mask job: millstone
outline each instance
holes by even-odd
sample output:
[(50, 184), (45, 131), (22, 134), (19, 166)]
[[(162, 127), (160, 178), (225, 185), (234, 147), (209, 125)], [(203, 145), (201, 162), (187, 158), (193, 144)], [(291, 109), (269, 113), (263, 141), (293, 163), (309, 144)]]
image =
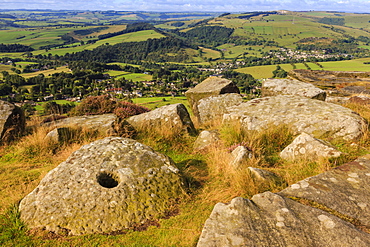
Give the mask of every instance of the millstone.
[(41, 228), (58, 233), (67, 232), (71, 235), (94, 233), (104, 233), (117, 231), (143, 223), (147, 220), (163, 216), (173, 200), (180, 197), (183, 192), (181, 178), (178, 170), (171, 159), (164, 155), (154, 151), (149, 147), (131, 139), (116, 137), (109, 137), (84, 146), (70, 156), (67, 160), (51, 171), (45, 176), (35, 190), (25, 197), (20, 203), (21, 219), (25, 221), (30, 228)]

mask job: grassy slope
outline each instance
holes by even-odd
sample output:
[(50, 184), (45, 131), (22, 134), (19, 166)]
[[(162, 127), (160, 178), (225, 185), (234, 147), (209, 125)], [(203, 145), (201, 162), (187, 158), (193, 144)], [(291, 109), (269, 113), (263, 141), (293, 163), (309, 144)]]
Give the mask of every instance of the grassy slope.
[(124, 42), (137, 42), (144, 41), (150, 38), (161, 38), (165, 36), (161, 34), (160, 34), (153, 30), (143, 30), (145, 31), (140, 31), (133, 33), (129, 33), (102, 40), (100, 40), (93, 44), (88, 44), (80, 46), (67, 48), (53, 49), (50, 50), (46, 52), (44, 51), (34, 52), (35, 55), (39, 54), (46, 55), (50, 53), (54, 55), (63, 55), (67, 53), (77, 52), (85, 50), (92, 50), (97, 47), (104, 44), (108, 43), (111, 45)]

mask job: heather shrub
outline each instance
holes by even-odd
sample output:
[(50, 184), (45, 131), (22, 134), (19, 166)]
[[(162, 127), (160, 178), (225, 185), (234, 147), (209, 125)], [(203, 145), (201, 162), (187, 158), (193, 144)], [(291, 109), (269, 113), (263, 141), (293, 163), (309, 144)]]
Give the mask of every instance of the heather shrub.
[(101, 96), (90, 96), (85, 99), (77, 106), (71, 111), (70, 115), (76, 116), (83, 115), (97, 115), (101, 114), (114, 113), (121, 118), (127, 118), (127, 117), (143, 113), (149, 111), (149, 109), (132, 103), (117, 100), (106, 95)]

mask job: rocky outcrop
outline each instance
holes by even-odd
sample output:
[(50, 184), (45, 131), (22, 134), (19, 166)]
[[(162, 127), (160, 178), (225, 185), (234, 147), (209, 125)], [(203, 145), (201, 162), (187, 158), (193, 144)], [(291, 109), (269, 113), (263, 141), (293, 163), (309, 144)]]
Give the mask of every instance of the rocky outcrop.
[(349, 109), (338, 105), (317, 100), (310, 99), (298, 96), (291, 96), (280, 95), (276, 96), (260, 98), (249, 101), (233, 107), (228, 108), (228, 113), (223, 116), (224, 123), (239, 124), (244, 128), (248, 130), (261, 130), (270, 126), (274, 126), (286, 124), (298, 133), (305, 132), (319, 138), (323, 135), (329, 135), (334, 138), (342, 138), (346, 140), (353, 140), (360, 137), (363, 133), (366, 123), (364, 119)]
[(120, 121), (118, 117), (114, 114), (102, 114), (104, 115), (99, 115), (79, 116), (66, 118), (51, 122), (43, 124), (44, 126), (57, 128), (68, 127), (85, 129), (92, 130), (97, 130), (105, 133), (109, 135), (112, 135), (117, 133), (118, 126)]
[(349, 98), (347, 97), (338, 97), (328, 96), (330, 97), (326, 97), (326, 102), (330, 103), (341, 104), (345, 104), (349, 102)]
[(210, 77), (205, 80), (193, 88), (188, 90), (185, 94), (192, 109), (194, 115), (197, 121), (201, 121), (199, 114), (198, 105), (200, 100), (212, 96), (216, 96), (221, 94), (234, 93), (240, 93), (238, 87), (231, 81), (223, 78), (215, 77)]
[(296, 95), (309, 98), (325, 101), (326, 97), (326, 91), (316, 87), (310, 83), (308, 83), (296, 80), (286, 79), (270, 79), (263, 82), (262, 89), (262, 97), (281, 95)]
[(297, 69), (289, 71), (289, 76), (298, 80), (307, 82), (311, 82), (317, 84), (325, 85), (336, 84), (360, 82), (370, 82), (370, 72), (345, 71), (335, 71), (315, 70), (311, 70)]
[(224, 94), (217, 96), (212, 96), (199, 100), (198, 107), (199, 119), (199, 123), (203, 125), (211, 124), (219, 124), (222, 122), (222, 118), (223, 114), (227, 112), (227, 108), (232, 106), (239, 105), (243, 100), (241, 95), (233, 93), (231, 94)]
[(98, 233), (106, 233), (118, 231), (145, 223), (145, 221), (163, 216), (174, 200), (183, 194), (182, 181), (178, 170), (171, 159), (154, 151), (149, 147), (131, 139), (116, 137), (109, 137), (84, 146), (70, 156), (67, 160), (51, 171), (43, 178), (37, 188), (24, 198), (20, 204), (21, 219), (31, 228), (41, 228), (58, 233), (63, 233), (67, 232), (71, 235)]
[(370, 97), (362, 95), (356, 95), (358, 96), (354, 96), (349, 98), (349, 102), (354, 103), (365, 105), (370, 105)]
[(343, 165), (324, 173), (306, 179), (290, 186), (279, 193), (281, 195), (287, 197), (294, 197), (303, 198), (325, 206), (333, 210), (340, 215), (346, 216), (361, 227), (367, 228), (370, 234), (370, 193), (370, 156), (362, 157), (352, 162)]
[(64, 143), (69, 141), (73, 139), (74, 131), (73, 129), (65, 127), (61, 127), (63, 128), (56, 128), (48, 133), (45, 138), (46, 143), (47, 142), (56, 143)]
[(339, 157), (342, 153), (329, 143), (319, 139), (317, 139), (310, 135), (306, 133), (301, 134), (295, 138), (293, 142), (289, 145), (280, 153), (280, 157), (287, 160), (305, 159), (314, 160), (320, 158), (320, 157), (331, 158)]
[(220, 140), (219, 133), (216, 131), (209, 131), (205, 130), (201, 132), (200, 132), (193, 146), (194, 151), (199, 152), (205, 151), (206, 149), (215, 144)]
[(252, 167), (248, 167), (248, 171), (249, 170), (252, 177), (253, 178), (260, 181), (271, 184), (281, 184), (283, 183), (283, 179), (274, 173), (261, 169)]
[(23, 110), (17, 106), (8, 102), (2, 101), (0, 99), (0, 142), (5, 143), (13, 140), (24, 132), (25, 128), (25, 116)]
[(289, 77), (302, 81), (311, 83), (315, 85), (329, 89), (335, 90), (336, 96), (350, 96), (354, 94), (358, 94), (363, 93), (370, 94), (370, 90), (367, 88), (366, 84), (370, 83), (370, 72), (346, 71), (335, 71), (313, 70), (307, 70), (300, 69), (289, 71)]
[(143, 131), (143, 130), (151, 132), (156, 131), (162, 132), (163, 131), (186, 131), (191, 134), (195, 134), (196, 132), (194, 125), (186, 108), (183, 104), (179, 103), (180, 104), (174, 104), (161, 107), (154, 110), (127, 118), (126, 121), (138, 131)]
[(231, 153), (231, 166), (237, 169), (239, 169), (246, 160), (252, 158), (253, 154), (252, 153), (249, 149), (244, 146), (240, 145), (241, 146), (237, 146)]
[(330, 247), (343, 246), (357, 246), (364, 247), (370, 245), (369, 223), (370, 215), (369, 199), (370, 181), (370, 160), (362, 158), (322, 174), (304, 180), (278, 193), (267, 192), (253, 196), (251, 200), (238, 197), (233, 199), (229, 204), (217, 203), (210, 216), (207, 220), (198, 243), (197, 247), (212, 246), (308, 246), (326, 246)]

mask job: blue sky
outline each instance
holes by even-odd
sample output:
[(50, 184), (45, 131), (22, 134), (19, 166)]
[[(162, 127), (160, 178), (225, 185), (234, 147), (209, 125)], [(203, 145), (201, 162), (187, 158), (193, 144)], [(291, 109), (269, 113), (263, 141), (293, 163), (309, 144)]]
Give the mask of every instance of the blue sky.
[(102, 0), (28, 0), (0, 0), (0, 9), (42, 9), (65, 10), (110, 10), (133, 11), (159, 11), (163, 12), (174, 11), (178, 12), (191, 11), (237, 12), (256, 11), (279, 10), (290, 10), (294, 11), (321, 10), (335, 11), (356, 12), (370, 12), (370, 0), (235, 0), (231, 1), (219, 0), (141, 0), (110, 0), (108, 1)]

